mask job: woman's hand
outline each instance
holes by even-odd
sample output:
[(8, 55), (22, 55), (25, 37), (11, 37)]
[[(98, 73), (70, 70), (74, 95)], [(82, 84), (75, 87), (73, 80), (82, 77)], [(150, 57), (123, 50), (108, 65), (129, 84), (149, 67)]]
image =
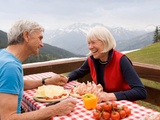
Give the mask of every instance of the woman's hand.
[(115, 94), (113, 93), (101, 92), (100, 91), (98, 95), (97, 93), (98, 101), (99, 103), (103, 101), (112, 101), (110, 100), (114, 101), (117, 100)]

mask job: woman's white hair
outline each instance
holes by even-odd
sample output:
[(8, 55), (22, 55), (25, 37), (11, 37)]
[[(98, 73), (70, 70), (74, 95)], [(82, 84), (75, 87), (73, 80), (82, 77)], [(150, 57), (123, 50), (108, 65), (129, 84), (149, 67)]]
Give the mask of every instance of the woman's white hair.
[[(102, 52), (103, 53), (105, 53), (111, 50), (112, 48), (113, 50), (116, 46), (116, 43), (114, 38), (108, 29), (102, 26), (96, 26), (92, 28), (91, 28), (87, 35), (87, 41), (89, 42), (94, 40), (95, 38), (103, 42), (104, 46), (104, 48)], [(89, 52), (88, 55), (91, 55), (91, 52)]]
[(44, 28), (37, 23), (37, 22), (26, 20), (19, 20), (17, 21), (16, 21), (12, 27), (10, 29), (7, 35), (8, 37), (8, 45), (12, 45), (16, 44), (23, 43), (24, 39), (23, 38), (23, 32), (25, 31), (29, 31), (27, 32), (31, 33), (35, 30), (42, 30), (40, 31), (44, 32)]

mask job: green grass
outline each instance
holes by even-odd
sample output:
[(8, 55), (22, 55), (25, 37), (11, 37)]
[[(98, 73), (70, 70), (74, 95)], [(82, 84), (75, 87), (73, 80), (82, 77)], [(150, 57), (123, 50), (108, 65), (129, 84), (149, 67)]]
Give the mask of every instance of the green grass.
[[(156, 43), (155, 43), (143, 48), (140, 50), (132, 52), (126, 54), (132, 62), (137, 62), (151, 64), (160, 66), (160, 42)], [(143, 83), (145, 86), (149, 86), (155, 88), (160, 89), (160, 82), (154, 82), (149, 80), (143, 79), (141, 79)], [(149, 103), (142, 101), (137, 101), (137, 103), (143, 106), (156, 110), (160, 112), (160, 107), (158, 106), (153, 105)]]
[(142, 81), (145, 86), (149, 86), (157, 89), (160, 89), (160, 82), (154, 82), (150, 80), (144, 79), (141, 78)]
[(140, 50), (132, 52), (125, 54), (132, 60), (130, 61), (145, 63), (149, 64), (160, 65), (160, 41), (159, 43), (155, 43), (143, 48)]

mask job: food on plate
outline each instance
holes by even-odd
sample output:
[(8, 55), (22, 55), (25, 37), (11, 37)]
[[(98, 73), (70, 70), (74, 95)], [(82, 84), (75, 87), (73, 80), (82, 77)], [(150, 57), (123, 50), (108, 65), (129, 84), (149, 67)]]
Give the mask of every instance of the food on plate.
[(94, 109), (96, 107), (98, 99), (96, 95), (92, 94), (84, 94), (86, 95), (82, 95), (84, 96), (82, 97), (85, 108), (89, 110), (92, 109)]
[(86, 83), (82, 82), (84, 83), (78, 83), (72, 90), (71, 88), (70, 95), (71, 95), (78, 98), (82, 98), (82, 96), (88, 93), (89, 95), (89, 93), (92, 94), (96, 95), (96, 96), (100, 93), (98, 92), (102, 92), (103, 91), (103, 87), (99, 84), (97, 86), (94, 82), (90, 82), (86, 81), (88, 82)]
[(69, 96), (69, 92), (62, 87), (61, 86), (51, 85), (45, 85), (38, 87), (38, 88), (34, 96), (34, 98), (36, 101), (43, 102), (49, 102), (58, 101), (63, 99)]
[(118, 120), (123, 119), (127, 117), (131, 114), (131, 109), (126, 106), (127, 105), (119, 106), (118, 105), (116, 102), (103, 102), (105, 103), (97, 104), (94, 110), (93, 111), (93, 117), (97, 120), (111, 120), (109, 119), (114, 120)]

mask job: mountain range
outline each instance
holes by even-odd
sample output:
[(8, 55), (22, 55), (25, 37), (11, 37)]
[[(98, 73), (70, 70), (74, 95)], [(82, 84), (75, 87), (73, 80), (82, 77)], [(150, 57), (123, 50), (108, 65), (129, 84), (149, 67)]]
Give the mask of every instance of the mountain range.
[(105, 26), (102, 24), (97, 23), (90, 25), (82, 23), (76, 23), (74, 24), (69, 26), (65, 28), (61, 28), (53, 30), (47, 30), (44, 34), (44, 42), (49, 44), (53, 46), (58, 46), (56, 47), (62, 48), (75, 54), (84, 55), (85, 55), (89, 52), (88, 49), (86, 38), (86, 35), (90, 28), (91, 28), (97, 25), (100, 25), (105, 27), (108, 28), (114, 37), (116, 41), (117, 45), (116, 49), (120, 51), (124, 51), (136, 49), (139, 49), (153, 43), (153, 37), (154, 31), (150, 32), (143, 30), (129, 30), (122, 27), (118, 27), (112, 28)]
[[(40, 49), (40, 54), (37, 56), (30, 56), (26, 61), (22, 62), (24, 63), (39, 62), (51, 60), (56, 59), (64, 58), (77, 57), (82, 57), (82, 55), (80, 55), (74, 54), (68, 51), (61, 48), (55, 47), (57, 46), (52, 46), (46, 43), (44, 43), (44, 47)], [(8, 41), (7, 37), (7, 33), (3, 31), (0, 30), (0, 49), (8, 47), (7, 46)]]
[[(148, 45), (153, 43), (153, 39), (154, 31), (150, 32), (143, 30), (129, 30), (122, 27), (115, 27), (113, 28), (105, 26), (102, 24), (97, 23), (90, 25), (82, 23), (75, 23), (65, 28), (61, 28), (52, 30), (46, 30), (44, 33), (44, 37), (43, 42), (45, 43), (43, 48), (40, 49), (40, 53), (44, 54), (48, 54), (53, 56), (58, 59), (59, 58), (77, 57), (86, 56), (87, 53), (89, 52), (86, 39), (86, 35), (90, 28), (91, 28), (97, 25), (100, 25), (105, 27), (108, 28), (114, 37), (116, 41), (117, 45), (116, 49), (122, 52), (122, 51), (126, 51), (143, 48), (144, 47)], [(7, 33), (0, 30), (0, 48), (3, 48), (7, 46)]]

